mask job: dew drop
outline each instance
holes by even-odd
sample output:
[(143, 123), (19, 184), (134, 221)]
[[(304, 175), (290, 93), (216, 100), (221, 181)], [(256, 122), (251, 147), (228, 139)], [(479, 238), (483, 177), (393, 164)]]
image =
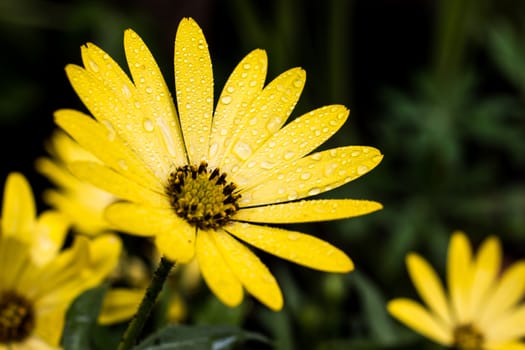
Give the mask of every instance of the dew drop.
[(301, 88), (303, 85), (303, 80), (299, 79), (295, 79), (297, 80), (294, 80), (293, 85), (297, 88)]
[(299, 234), (295, 233), (289, 233), (287, 237), (288, 237), (289, 240), (295, 241), (299, 239)]
[(290, 200), (294, 200), (297, 199), (298, 195), (297, 196), (297, 192), (293, 191), (290, 191), (287, 197), (289, 201)]
[(217, 143), (213, 143), (210, 147), (209, 151), (209, 155), (210, 157), (214, 157), (217, 152), (218, 148), (218, 144)]
[(107, 135), (109, 141), (114, 141), (116, 136), (116, 132), (111, 122), (107, 120), (102, 120), (101, 123), (106, 127), (108, 132)]
[(375, 156), (374, 156), (372, 160), (374, 161), (372, 162), (379, 163), (381, 161), (383, 157), (381, 155), (377, 155)]
[(97, 72), (99, 71), (99, 67), (98, 64), (91, 60), (89, 61), (89, 65), (91, 69), (93, 72)]
[(356, 157), (360, 155), (362, 153), (359, 151), (354, 151), (350, 154), (354, 157)]
[(295, 152), (291, 151), (287, 151), (284, 155), (284, 159), (286, 160), (290, 160), (295, 154)]
[(125, 160), (121, 159), (119, 161), (118, 159), (118, 164), (121, 169), (125, 171), (128, 170), (128, 166)]
[(122, 92), (126, 98), (132, 97), (131, 96), (131, 91), (129, 87), (127, 86), (129, 85), (124, 84), (122, 87)]
[(307, 179), (311, 178), (311, 173), (307, 172), (305, 172), (301, 174), (300, 178), (303, 180), (309, 180)]
[(146, 93), (151, 94), (153, 90), (151, 87), (148, 87), (145, 89)]
[(235, 90), (235, 88), (231, 86), (228, 86), (226, 90), (228, 91), (226, 92), (233, 93)]
[(147, 118), (143, 120), (143, 126), (146, 131), (150, 132), (154, 130), (154, 124), (152, 120), (148, 118)]
[(362, 165), (357, 168), (357, 173), (360, 175), (362, 175), (368, 171), (368, 167), (364, 165)]
[(310, 158), (314, 160), (320, 160), (321, 158), (321, 153), (316, 153), (312, 155), (311, 156)]
[(319, 194), (321, 192), (320, 188), (316, 187), (313, 188), (312, 188), (308, 191), (308, 195), (312, 196), (315, 195)]
[(261, 168), (268, 170), (272, 169), (274, 166), (274, 164), (266, 161), (262, 161), (260, 165)]
[(243, 66), (243, 68), (247, 70), (251, 68), (251, 64), (249, 63), (245, 63)]
[(243, 142), (237, 142), (234, 147), (233, 150), (236, 155), (243, 160), (248, 158), (252, 153), (251, 147), (247, 144)]
[(221, 98), (221, 103), (225, 104), (226, 105), (230, 104), (232, 101), (232, 97), (230, 96), (225, 96)]

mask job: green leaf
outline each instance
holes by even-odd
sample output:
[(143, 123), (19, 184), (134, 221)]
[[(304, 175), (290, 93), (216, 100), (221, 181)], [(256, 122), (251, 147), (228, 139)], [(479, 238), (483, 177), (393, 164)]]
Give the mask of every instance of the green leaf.
[(90, 335), (96, 325), (99, 312), (101, 308), (104, 295), (108, 287), (106, 284), (86, 291), (78, 297), (72, 304), (68, 310), (63, 334), (62, 343), (64, 350), (86, 350), (90, 349)]
[(253, 332), (246, 331), (238, 327), (229, 325), (208, 325), (196, 326), (174, 325), (168, 325), (148, 337), (133, 349), (136, 350), (168, 350), (172, 349), (179, 350), (219, 350), (232, 349), (233, 346), (241, 344), (247, 341), (256, 341), (266, 343), (270, 343), (269, 339), (263, 335)]
[(374, 340), (375, 344), (387, 345), (391, 345), (400, 341), (400, 335), (403, 336), (395, 326), (393, 321), (388, 314), (386, 310), (386, 300), (377, 286), (360, 271), (355, 271), (349, 275), (349, 279), (359, 295), (360, 302), (364, 312), (364, 318), (368, 326), (370, 333), (370, 338)]

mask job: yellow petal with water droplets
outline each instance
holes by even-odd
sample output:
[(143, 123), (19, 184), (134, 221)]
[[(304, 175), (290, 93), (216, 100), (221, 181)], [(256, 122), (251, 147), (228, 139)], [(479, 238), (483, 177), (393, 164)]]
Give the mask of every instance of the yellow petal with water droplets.
[[(154, 127), (158, 137), (164, 146), (164, 152), (169, 154), (175, 164), (185, 164), (187, 160), (185, 154), (185, 150), (177, 115), (171, 94), (167, 86), (160, 70), (153, 56), (141, 38), (133, 30), (129, 29), (124, 32), (124, 43), (126, 56), (128, 64), (136, 89), (137, 94), (145, 109), (149, 111), (149, 119)], [(148, 126), (148, 119), (144, 119), (144, 127)]]
[(26, 179), (23, 174), (16, 172), (10, 172), (7, 177), (4, 188), (1, 221), (0, 220), (1, 230), (1, 235), (6, 236), (13, 236), (26, 242), (31, 242), (33, 237), (33, 232), (36, 216), (36, 209), (32, 190), (29, 183)]
[(345, 253), (328, 243), (318, 238), (303, 233), (266, 226), (253, 225), (244, 223), (233, 223), (224, 228), (230, 233), (240, 239), (258, 248), (281, 258), (315, 269), (331, 272), (340, 272), (345, 273), (351, 271), (354, 267), (352, 262)]
[(102, 124), (97, 122), (88, 116), (80, 112), (73, 110), (60, 110), (55, 113), (55, 122), (84, 148), (90, 152), (112, 169), (133, 181), (158, 191), (162, 191), (162, 186), (158, 178), (148, 169), (146, 165), (124, 142), (118, 135), (114, 134), (114, 130), (109, 129)]
[(259, 258), (244, 245), (236, 240), (224, 231), (209, 231), (223, 257), (247, 291), (260, 301), (271, 309), (277, 311), (281, 309), (283, 305), (283, 297), (278, 284), (274, 277), (265, 265), (261, 262)]
[[(155, 124), (150, 118), (149, 111), (143, 109), (143, 102), (137, 96), (135, 87), (130, 83), (122, 87), (123, 82), (103, 79), (104, 75), (94, 73), (75, 65), (69, 64), (66, 68), (66, 73), (75, 91), (94, 117), (108, 129), (108, 137), (112, 137), (112, 133), (120, 136), (157, 177), (165, 179), (172, 165), (172, 158), (165, 148), (155, 129)], [(115, 64), (115, 69), (119, 69)]]
[(486, 337), (488, 342), (500, 342), (502, 343), (519, 340), (525, 336), (525, 305), (521, 305), (494, 319), (491, 326), (484, 330), (484, 334)]
[(209, 232), (202, 231), (197, 234), (196, 245), (196, 256), (203, 277), (212, 292), (225, 304), (231, 307), (237, 306), (242, 302), (243, 296), (243, 291), (241, 283), (227, 263), (218, 249), (214, 241), (210, 236)]
[(241, 188), (240, 207), (283, 202), (295, 200), (314, 195), (336, 188), (365, 174), (374, 168), (383, 159), (381, 153), (373, 147), (361, 146), (347, 146), (319, 152), (292, 162), (287, 163), (272, 171), (263, 178), (258, 178), (251, 180), (246, 184), (240, 183), (234, 177), (233, 181)]
[(112, 288), (105, 293), (101, 310), (98, 318), (98, 322), (103, 325), (108, 325), (129, 320), (135, 314), (142, 299), (146, 291), (145, 289)]
[(119, 198), (128, 200), (133, 202), (142, 203), (157, 207), (169, 207), (169, 202), (167, 197), (163, 194), (142, 186), (135, 182), (107, 167), (101, 164), (93, 162), (72, 162), (69, 166), (70, 171), (81, 180), (88, 182), (104, 190), (113, 194)]
[(501, 246), (498, 238), (494, 236), (488, 238), (481, 244), (474, 262), (473, 269), (474, 267), (470, 301), (470, 314), (476, 319), (478, 318), (473, 315), (478, 315), (486, 304), (487, 297), (494, 286), (497, 277), (500, 272), (501, 264)]
[(248, 112), (249, 104), (253, 99), (262, 89), (265, 80), (267, 68), (267, 59), (266, 52), (260, 49), (256, 49), (249, 53), (236, 67), (228, 79), (223, 89), (218, 101), (213, 118), (213, 123), (210, 138), (210, 146), (208, 154), (209, 164), (213, 168), (218, 167), (227, 147), (233, 136), (234, 131), (240, 131), (233, 127), (240, 123), (242, 117)]
[(65, 237), (68, 231), (69, 226), (69, 222), (65, 216), (57, 212), (48, 210), (42, 213), (38, 218), (36, 223), (34, 239), (32, 243), (32, 257), (34, 262), (41, 266), (52, 260), (58, 253), (63, 246)]
[(197, 164), (207, 158), (213, 110), (213, 80), (212, 65), (206, 41), (201, 29), (193, 19), (185, 18), (180, 21), (176, 34), (174, 59), (176, 95), (178, 110), (185, 143), (190, 163)]
[(445, 326), (441, 323), (423, 307), (420, 304), (408, 299), (401, 298), (390, 301), (387, 305), (387, 309), (391, 315), (415, 331), (425, 336), (442, 345), (448, 346), (452, 345), (453, 341), (452, 329)]
[(478, 321), (480, 325), (486, 328), (492, 327), (496, 318), (505, 313), (508, 309), (512, 307), (522, 299), (525, 293), (525, 260), (519, 260), (506, 269), (496, 285), (487, 297), (483, 306), (478, 313)]
[(341, 105), (332, 105), (319, 108), (301, 116), (292, 121), (272, 136), (244, 162), (235, 175), (241, 182), (245, 182), (256, 177), (264, 177), (272, 170), (284, 164), (298, 159), (309, 153), (322, 144), (336, 132), (345, 122), (349, 114), (349, 110), (345, 107)]
[(382, 205), (377, 202), (365, 200), (343, 199), (335, 199), (331, 200), (305, 200), (294, 202), (248, 208), (241, 208), (235, 215), (235, 220), (240, 221), (244, 221), (266, 223), (297, 223), (334, 220), (364, 215), (382, 209)]
[(301, 68), (293, 68), (281, 74), (266, 86), (254, 99), (249, 105), (246, 113), (234, 131), (233, 138), (222, 162), (220, 166), (222, 170), (228, 173), (233, 173), (267, 140), (281, 128), (288, 118), (296, 104), (302, 91), (306, 77), (306, 73)]
[(423, 300), (442, 322), (451, 328), (453, 325), (453, 316), (451, 313), (450, 307), (446, 298), (443, 286), (437, 274), (428, 262), (418, 255), (412, 253), (407, 256), (406, 261), (407, 267), (412, 281), (418, 293)]
[(449, 245), (447, 267), (447, 279), (449, 288), (451, 303), (458, 323), (463, 323), (472, 321), (470, 313), (470, 299), (472, 284), (472, 272), (473, 268), (470, 242), (464, 233), (457, 231), (452, 234)]

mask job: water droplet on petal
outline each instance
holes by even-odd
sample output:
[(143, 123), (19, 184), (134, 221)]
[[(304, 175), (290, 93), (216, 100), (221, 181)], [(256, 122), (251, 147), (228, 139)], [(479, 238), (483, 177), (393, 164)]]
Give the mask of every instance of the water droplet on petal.
[(123, 170), (128, 170), (128, 166), (125, 160), (122, 159), (118, 161), (118, 163), (119, 167)]
[(143, 126), (146, 131), (150, 132), (154, 130), (154, 124), (152, 120), (147, 118), (143, 120)]
[(148, 87), (145, 89), (146, 93), (151, 94), (153, 90), (151, 87)]
[(320, 188), (316, 187), (313, 188), (312, 188), (308, 191), (308, 195), (312, 196), (315, 195), (319, 194), (321, 192)]
[(237, 142), (234, 147), (233, 150), (236, 155), (243, 160), (248, 158), (252, 153), (251, 146), (243, 142)]
[(107, 135), (107, 136), (110, 142), (114, 140), (116, 136), (116, 132), (111, 122), (107, 120), (102, 120), (101, 123), (106, 127), (108, 132)]
[(362, 165), (357, 168), (357, 173), (360, 175), (362, 175), (368, 171), (368, 167), (364, 165)]
[(251, 68), (251, 64), (249, 63), (245, 63), (243, 66), (243, 68), (247, 70)]
[(350, 154), (355, 157), (356, 157), (360, 155), (362, 153), (359, 151), (354, 151)]
[(300, 178), (303, 180), (309, 180), (307, 179), (311, 178), (311, 173), (307, 172), (305, 172), (301, 174)]
[(294, 200), (298, 198), (296, 197), (298, 197), (296, 192), (294, 191), (290, 191), (287, 198), (289, 199), (287, 200)]
[(209, 155), (210, 157), (214, 157), (217, 152), (218, 148), (218, 144), (217, 143), (213, 143), (210, 147), (209, 151)]
[(122, 91), (123, 95), (127, 98), (131, 97), (131, 91), (128, 85), (124, 84), (122, 87)]
[(226, 105), (230, 104), (232, 101), (232, 97), (230, 96), (225, 96), (221, 98), (221, 102)]
[(295, 240), (299, 239), (299, 234), (295, 233), (289, 233), (288, 235), (288, 239), (293, 241), (297, 241)]
[(296, 79), (293, 83), (294, 86), (298, 88), (302, 87), (303, 84), (303, 80), (299, 79)]
[(99, 66), (94, 61), (90, 60), (89, 63), (89, 65), (92, 71), (94, 72), (98, 72), (99, 70)]
[(235, 90), (235, 88), (231, 86), (228, 86), (226, 90), (227, 90), (228, 93), (233, 93)]
[(284, 159), (286, 160), (290, 160), (295, 154), (295, 152), (291, 151), (287, 151), (284, 155)]

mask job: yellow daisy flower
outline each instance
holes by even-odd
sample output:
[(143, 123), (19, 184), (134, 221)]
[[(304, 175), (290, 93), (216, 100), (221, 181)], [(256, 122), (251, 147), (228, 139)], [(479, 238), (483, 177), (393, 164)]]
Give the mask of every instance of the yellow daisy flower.
[(349, 112), (344, 106), (334, 105), (318, 108), (285, 124), (299, 98), (305, 82), (305, 72), (299, 68), (287, 70), (264, 87), (267, 65), (266, 53), (259, 49), (250, 52), (236, 67), (226, 83), (214, 111), (212, 65), (205, 37), (195, 21), (186, 17), (180, 23), (176, 34), (174, 60), (177, 110), (154, 58), (139, 36), (129, 28), (124, 34), (124, 46), (131, 78), (101, 49), (90, 43), (82, 47), (83, 67), (68, 64), (66, 71), (72, 86), (95, 119), (76, 110), (56, 111), (55, 121), (80, 144), (103, 162), (74, 162), (69, 167), (75, 175), (125, 200), (111, 205), (106, 209), (106, 218), (121, 231), (141, 236), (153, 236), (160, 253), (175, 262), (186, 263), (196, 256), (204, 279), (212, 291), (227, 305), (236, 306), (243, 300), (243, 288), (273, 310), (281, 309), (283, 302), (280, 288), (270, 271), (242, 241), (252, 246), (293, 262), (324, 271), (349, 272), (354, 265), (344, 252), (313, 236), (259, 224), (278, 224), (340, 219), (366, 214), (381, 209), (381, 204), (372, 201), (348, 199), (330, 200), (301, 200), (352, 181), (374, 168), (382, 159), (381, 153), (371, 146), (348, 146), (310, 153), (338, 130), (346, 120)]
[(447, 268), (447, 279), (449, 292), (447, 296), (437, 274), (425, 259), (414, 253), (408, 255), (406, 261), (409, 273), (419, 295), (427, 305), (427, 310), (420, 303), (404, 298), (394, 299), (388, 303), (388, 310), (394, 317), (421, 334), (440, 344), (460, 350), (514, 350), (525, 349), (525, 344), (521, 339), (525, 334), (525, 304), (520, 303), (525, 294), (525, 260), (518, 261), (501, 273), (502, 246), (496, 237), (489, 237), (482, 243), (476, 256), (473, 256), (468, 239), (464, 233), (458, 231), (453, 233), (449, 246)]
[(65, 214), (70, 218), (75, 232), (92, 236), (99, 234), (104, 231), (111, 229), (109, 222), (104, 218), (103, 214), (105, 207), (116, 200), (115, 196), (87, 182), (79, 180), (67, 169), (66, 164), (75, 161), (97, 161), (97, 158), (83, 148), (59, 128), (53, 132), (46, 145), (46, 149), (51, 157), (40, 157), (36, 160), (35, 165), (37, 171), (48, 178), (58, 189), (47, 189), (43, 194), (43, 199), (48, 205)]
[(99, 284), (115, 265), (121, 248), (120, 241), (111, 235), (104, 235), (92, 241), (79, 236), (67, 250), (61, 250), (68, 227), (67, 219), (55, 211), (45, 211), (37, 218), (34, 199), (31, 189), (24, 176), (18, 173), (10, 173), (5, 184), (0, 229), (0, 350), (45, 349), (54, 349), (59, 347), (64, 324), (65, 313), (73, 300), (84, 291)]

